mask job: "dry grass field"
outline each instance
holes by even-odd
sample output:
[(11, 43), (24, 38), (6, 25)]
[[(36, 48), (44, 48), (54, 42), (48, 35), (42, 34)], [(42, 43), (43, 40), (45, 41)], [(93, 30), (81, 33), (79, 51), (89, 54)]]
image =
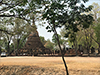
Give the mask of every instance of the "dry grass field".
[[(25, 56), (22, 56), (18, 57), (0, 57), (0, 75), (65, 75), (65, 70), (61, 57), (37, 57)], [(68, 66), (69, 74), (70, 75), (100, 75), (100, 57), (65, 57), (66, 62)]]

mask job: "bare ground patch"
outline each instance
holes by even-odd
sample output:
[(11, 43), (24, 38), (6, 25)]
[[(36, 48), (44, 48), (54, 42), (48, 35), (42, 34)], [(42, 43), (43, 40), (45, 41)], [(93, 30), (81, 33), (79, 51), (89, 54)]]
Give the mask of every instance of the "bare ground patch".
[[(5, 58), (0, 58), (0, 75), (65, 75), (65, 71), (63, 63), (61, 57), (7, 57)], [(71, 75), (100, 75), (100, 58), (98, 57), (99, 58), (93, 57), (65, 57), (67, 65), (68, 65), (69, 73)]]

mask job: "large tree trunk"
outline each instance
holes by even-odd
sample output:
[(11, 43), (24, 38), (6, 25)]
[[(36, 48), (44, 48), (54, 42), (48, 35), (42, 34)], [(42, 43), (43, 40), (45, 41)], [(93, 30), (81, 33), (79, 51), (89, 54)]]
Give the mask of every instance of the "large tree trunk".
[(8, 36), (10, 35), (6, 34), (8, 41), (7, 45), (8, 49), (7, 47), (8, 57), (10, 54), (10, 44), (12, 37), (13, 36)]
[(55, 28), (55, 24), (53, 24), (54, 32), (54, 33), (56, 36), (55, 37), (58, 43), (58, 45), (60, 49), (61, 52), (62, 50), (61, 54), (62, 52), (62, 58), (66, 71), (66, 75), (69, 75), (68, 70), (65, 59), (64, 58), (63, 50), (62, 49), (60, 44), (59, 39), (57, 32)]
[(100, 45), (99, 43), (98, 54), (100, 54)]
[(87, 48), (88, 56), (90, 56), (90, 51), (88, 47)]
[(7, 50), (8, 52), (8, 57), (10, 54), (10, 45), (9, 47), (10, 41), (8, 41), (8, 46), (7, 44), (8, 48)]
[(16, 56), (18, 56), (19, 45), (20, 39), (17, 38), (17, 47)]
[(91, 36), (91, 37), (99, 46), (98, 50), (98, 54), (100, 54), (100, 44), (96, 39)]
[[(1, 33), (0, 31), (0, 41), (1, 39), (2, 31)], [(1, 45), (0, 47), (0, 55), (1, 53)]]
[(76, 56), (78, 55), (78, 51), (77, 53), (78, 50), (77, 49), (77, 41), (75, 41), (74, 44)]
[(0, 55), (1, 53), (1, 46), (0, 48)]
[(87, 33), (86, 32), (85, 30), (86, 42), (86, 46), (87, 52), (89, 57), (90, 55), (90, 50), (89, 45), (89, 41), (88, 37), (89, 37)]

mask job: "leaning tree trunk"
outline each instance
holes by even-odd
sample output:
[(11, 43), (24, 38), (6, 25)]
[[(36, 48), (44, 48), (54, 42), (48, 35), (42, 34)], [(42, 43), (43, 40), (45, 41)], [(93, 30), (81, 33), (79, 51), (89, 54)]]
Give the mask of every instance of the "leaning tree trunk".
[(85, 30), (86, 42), (86, 46), (87, 52), (89, 57), (90, 55), (89, 50), (90, 52), (89, 48), (89, 44), (88, 35)]
[(53, 24), (54, 29), (54, 33), (56, 36), (55, 37), (58, 43), (58, 45), (60, 49), (62, 54), (62, 58), (66, 71), (66, 75), (69, 75), (68, 70), (65, 59), (64, 58), (63, 50), (62, 49), (60, 45), (59, 39), (55, 26), (55, 24)]

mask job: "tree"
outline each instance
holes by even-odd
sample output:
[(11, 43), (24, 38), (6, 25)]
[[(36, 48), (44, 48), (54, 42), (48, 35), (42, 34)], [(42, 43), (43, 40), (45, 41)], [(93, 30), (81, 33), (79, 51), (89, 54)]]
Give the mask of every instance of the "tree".
[[(78, 27), (79, 31), (75, 33), (77, 34), (75, 34), (76, 36), (75, 41), (71, 41), (74, 39), (69, 36), (68, 39), (68, 43), (71, 47), (73, 44), (74, 49), (75, 47), (76, 54), (77, 56), (77, 50), (79, 49), (79, 45), (82, 45), (83, 49), (84, 50), (82, 51), (87, 50), (89, 56), (89, 51), (92, 46), (93, 47), (97, 48), (97, 46), (95, 45), (97, 45), (93, 40), (91, 37), (91, 34), (93, 37), (94, 31), (92, 27), (91, 25), (90, 27), (85, 29), (79, 26)], [(66, 33), (67, 33), (65, 28), (63, 28), (62, 30), (61, 28), (61, 33), (63, 37), (64, 37)], [(87, 49), (88, 47), (89, 49)], [(70, 32), (71, 32), (71, 31), (70, 30)]]
[(33, 0), (35, 1), (31, 0), (19, 0), (21, 1), (15, 0), (1, 0), (0, 3), (1, 10), (0, 11), (1, 15), (0, 13), (0, 17), (13, 17), (20, 18), (26, 20), (27, 20), (26, 16), (30, 13), (31, 13), (36, 11), (36, 7), (37, 8), (41, 7), (41, 5), (43, 2), (43, 0), (42, 1), (40, 0)]
[(98, 53), (100, 53), (100, 42), (99, 44), (100, 40), (99, 42), (99, 36), (100, 36), (98, 31), (99, 31), (98, 27), (99, 29), (100, 19), (100, 9), (99, 11), (100, 7), (98, 4), (99, 3), (93, 3), (92, 6), (93, 4), (93, 9), (91, 13), (93, 13), (94, 20), (95, 20), (93, 24), (93, 31), (90, 32), (94, 32), (94, 33), (93, 37), (91, 34), (91, 38), (98, 44), (99, 48), (98, 49)]
[(93, 15), (95, 21), (97, 21), (97, 20), (100, 16), (100, 8), (99, 4), (94, 2), (93, 5), (92, 3), (93, 8), (91, 12), (91, 13), (95, 15)]
[[(21, 1), (15, 0), (1, 0), (0, 3), (0, 24), (1, 22), (4, 26), (8, 24), (8, 25), (5, 30), (5, 28), (1, 28), (0, 26), (0, 31), (1, 31), (10, 35), (13, 35), (13, 39), (17, 37), (16, 41), (17, 40), (16, 44), (17, 42), (17, 48), (16, 46), (17, 50), (20, 46), (21, 44), (22, 46), (21, 41), (23, 44), (23, 42), (26, 38), (28, 36), (29, 32), (26, 31), (26, 33), (24, 29), (26, 28), (24, 27), (29, 27), (29, 24), (31, 27), (32, 21), (36, 22), (35, 21), (39, 19), (40, 19), (40, 15), (42, 6), (45, 2), (47, 2), (46, 0), (44, 3), (44, 0), (19, 0)], [(28, 23), (28, 26), (26, 25), (22, 27), (21, 27), (17, 24), (20, 24), (17, 22), (16, 26), (14, 27), (16, 27), (12, 32), (12, 29), (9, 29), (9, 26), (11, 26), (11, 27), (15, 25), (14, 23), (16, 19), (16, 21), (20, 20), (19, 21), (21, 24), (23, 21), (21, 20), (25, 20), (24, 24), (26, 22)], [(23, 37), (25, 38), (19, 39), (20, 36), (21, 38), (21, 34), (22, 34), (22, 37)], [(25, 36), (24, 37), (23, 35), (22, 33), (24, 32)], [(34, 27), (30, 28), (32, 29)], [(14, 46), (15, 48), (15, 43)]]
[[(66, 40), (65, 40), (60, 37), (62, 36), (58, 34), (60, 44), (63, 45), (66, 43)], [(56, 47), (58, 44), (57, 45), (57, 41), (54, 34), (52, 37), (53, 44), (54, 42)]]
[(46, 41), (44, 37), (42, 36), (40, 36), (40, 39), (43, 45), (45, 45)]
[(47, 48), (49, 48), (51, 50), (55, 49), (54, 48), (54, 44), (48, 39), (45, 44), (44, 46)]
[(10, 44), (12, 37), (12, 35), (10, 35), (6, 34), (7, 40), (7, 48), (6, 48), (8, 53), (8, 57), (10, 54)]
[[(22, 48), (24, 46), (26, 39), (31, 32), (35, 30), (35, 27), (30, 26), (27, 22), (21, 19), (17, 18), (16, 18), (12, 20), (14, 24), (12, 28), (13, 30), (13, 35), (14, 33), (13, 37), (14, 49), (15, 50), (16, 48), (16, 53), (18, 49), (19, 51), (19, 48)], [(15, 54), (17, 55), (17, 53)]]
[(98, 18), (98, 23), (96, 23), (94, 28), (95, 36), (97, 38), (95, 38), (92, 36), (91, 36), (93, 40), (97, 43), (99, 47), (98, 52), (99, 55), (100, 51), (100, 37), (99, 39), (100, 35), (100, 18)]
[[(44, 3), (44, 0), (19, 0), (21, 1), (17, 0), (0, 0), (0, 18), (2, 19), (0, 19), (3, 23), (8, 21), (3, 19), (8, 18), (9, 18), (9, 20), (13, 18), (18, 18), (22, 19), (26, 21), (31, 25), (33, 18), (33, 14), (36, 15), (37, 15), (39, 16), (35, 18), (35, 20), (39, 19), (41, 17), (38, 17), (41, 15), (37, 14), (41, 12), (40, 8), (41, 9), (43, 4), (47, 2), (45, 1)], [(0, 28), (0, 31), (5, 32), (9, 34), (11, 34), (9, 31), (4, 29)]]
[[(95, 27), (97, 22), (99, 22), (97, 20), (100, 15), (100, 9), (99, 11), (100, 6), (96, 3), (94, 3), (92, 4), (93, 8), (91, 11), (86, 13), (87, 14), (92, 13), (93, 15), (94, 21), (92, 25), (88, 28), (85, 29), (81, 28), (81, 30), (79, 32), (81, 31), (82, 33), (81, 37), (82, 36), (85, 38), (80, 39), (84, 41), (82, 42), (85, 49), (87, 49), (88, 54), (89, 56), (89, 52), (90, 48), (94, 46), (96, 48), (97, 48), (96, 44), (97, 45), (93, 38), (93, 37), (96, 38), (95, 35), (94, 27)], [(78, 35), (79, 35), (79, 34), (78, 33)], [(84, 35), (85, 36), (83, 36), (83, 35)]]
[(0, 53), (1, 55), (1, 50), (2, 48), (1, 49), (3, 42), (2, 38), (1, 40), (2, 36), (2, 32), (0, 30)]
[(90, 37), (93, 33), (89, 31), (92, 31), (91, 25), (90, 27), (86, 29), (82, 29), (81, 32), (83, 35), (80, 35), (84, 37), (80, 39), (85, 41), (82, 41), (84, 49), (85, 51), (86, 49), (89, 57), (90, 55), (90, 49), (93, 43), (92, 44), (93, 41), (91, 37)]
[(0, 31), (2, 34), (1, 33), (2, 37), (1, 35), (3, 41), (2, 46), (3, 48), (7, 49), (8, 54), (9, 56), (10, 48), (10, 44), (12, 36), (11, 29), (10, 31), (9, 26), (7, 29), (8, 23), (5, 23), (5, 20), (6, 22), (9, 18), (4, 19), (6, 18), (1, 18), (0, 23), (1, 21), (0, 26), (1, 31)]
[[(56, 29), (59, 27), (63, 27), (61, 26), (65, 25), (66, 28), (68, 30), (72, 30), (73, 32), (72, 34), (71, 37), (75, 37), (76, 36), (72, 36), (74, 33), (75, 32), (79, 31), (78, 30), (77, 25), (80, 25), (84, 27), (82, 28), (88, 28), (91, 23), (92, 23), (93, 19), (91, 15), (89, 13), (88, 15), (84, 14), (82, 16), (82, 13), (87, 12), (89, 12), (92, 8), (92, 6), (90, 6), (86, 8), (83, 3), (80, 3), (82, 1), (78, 0), (58, 0), (54, 1), (56, 0), (51, 0), (50, 3), (51, 4), (46, 5), (45, 10), (43, 17), (44, 18), (46, 19), (49, 25), (45, 28), (48, 29), (48, 33), (49, 32), (53, 31), (56, 39), (58, 43), (58, 45), (62, 53), (62, 59), (64, 63), (64, 65), (66, 69), (66, 75), (69, 75), (68, 70), (64, 57), (64, 49), (62, 49), (60, 43), (58, 35)], [(84, 3), (88, 1), (89, 0), (82, 0)], [(66, 34), (66, 36), (67, 38), (69, 34)], [(80, 4), (81, 5), (77, 5), (79, 2)], [(65, 24), (67, 23), (67, 24), (66, 26)]]
[(1, 53), (1, 46), (0, 48), (0, 55)]
[(23, 48), (22, 47), (25, 43), (27, 36), (32, 32), (30, 31), (34, 31), (35, 26), (34, 29), (30, 24), (29, 26), (29, 22), (28, 24), (25, 20), (17, 18), (13, 18), (11, 19), (7, 18), (3, 20), (7, 21), (5, 23), (4, 21), (0, 24), (2, 24), (2, 27), (1, 27), (4, 31), (4, 29), (9, 32), (9, 34), (6, 32), (2, 31), (3, 35), (3, 39), (4, 37), (8, 43), (8, 47), (6, 47), (6, 48), (8, 52), (8, 54), (12, 53), (10, 51), (10, 46), (9, 46), (11, 39), (14, 46), (14, 51), (15, 49), (18, 50), (19, 48)]
[[(62, 36), (58, 34), (60, 45), (61, 43), (61, 48), (64, 48), (67, 42), (68, 41), (64, 39), (61, 37)], [(59, 51), (58, 43), (56, 37), (55, 39), (55, 35), (53, 35), (52, 38), (52, 43), (53, 41), (55, 48), (54, 46), (54, 50), (55, 50)]]

